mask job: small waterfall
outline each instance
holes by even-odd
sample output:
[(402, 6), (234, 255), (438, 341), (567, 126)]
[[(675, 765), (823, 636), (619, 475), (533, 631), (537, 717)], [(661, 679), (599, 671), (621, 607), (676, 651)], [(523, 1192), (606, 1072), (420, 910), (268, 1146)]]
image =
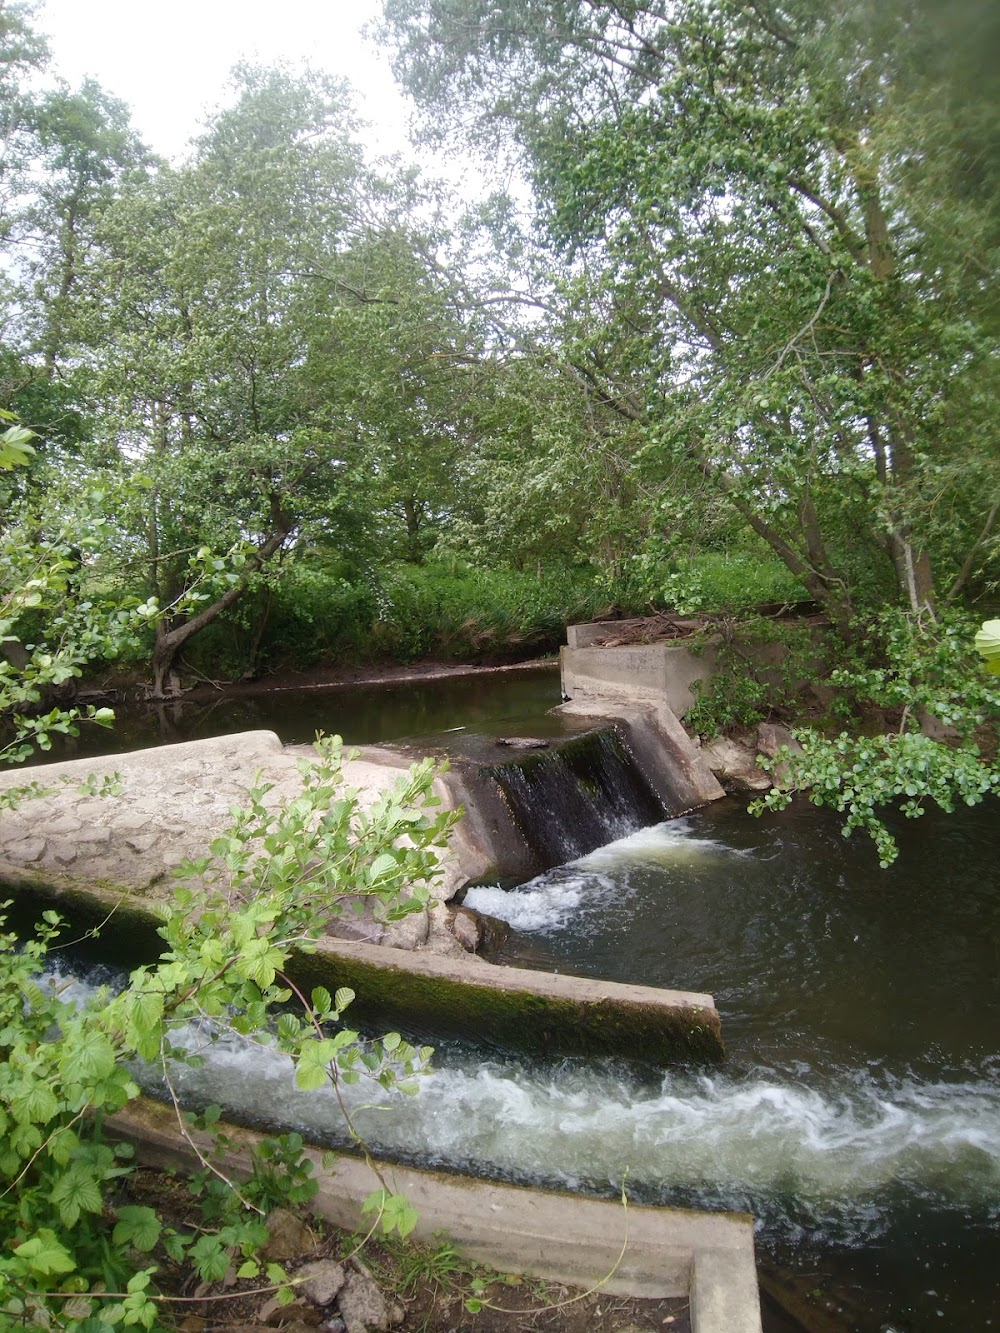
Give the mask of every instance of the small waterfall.
[(666, 812), (615, 729), (607, 728), (582, 735), (543, 751), (533, 751), (512, 762), (487, 768), (483, 771), (496, 782), (521, 834), (542, 865), (548, 867), (578, 858), (643, 826), (662, 821)]

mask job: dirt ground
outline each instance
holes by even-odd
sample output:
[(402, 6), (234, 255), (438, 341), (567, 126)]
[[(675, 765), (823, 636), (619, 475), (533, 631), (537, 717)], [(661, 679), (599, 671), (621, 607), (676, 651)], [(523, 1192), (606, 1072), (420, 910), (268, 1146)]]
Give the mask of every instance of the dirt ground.
[[(362, 1239), (303, 1216), (311, 1233), (308, 1250), (284, 1263), (291, 1277), (301, 1264), (327, 1258), (359, 1267), (375, 1282), (401, 1321), (392, 1325), (398, 1333), (515, 1333), (531, 1329), (542, 1333), (691, 1333), (687, 1299), (639, 1300), (608, 1294), (599, 1285), (589, 1293), (532, 1278), (501, 1274), (463, 1258), (449, 1243), (431, 1249), (399, 1240)], [(252, 1282), (237, 1282), (230, 1276), (222, 1282), (203, 1285), (192, 1271), (175, 1265), (163, 1255), (153, 1254), (150, 1259), (160, 1265), (156, 1278), (164, 1295), (174, 1298), (164, 1312), (164, 1323), (184, 1333), (256, 1333), (273, 1292), (264, 1292)], [(199, 1227), (200, 1213), (184, 1182), (171, 1174), (141, 1168), (130, 1179), (126, 1187), (129, 1202), (153, 1205), (167, 1224), (180, 1230)], [(344, 1333), (335, 1308), (308, 1311), (307, 1323), (321, 1332)], [(289, 1308), (289, 1328), (303, 1318), (297, 1304)], [(470, 1312), (468, 1301), (482, 1305)], [(270, 1326), (275, 1328), (277, 1316), (271, 1315)]]

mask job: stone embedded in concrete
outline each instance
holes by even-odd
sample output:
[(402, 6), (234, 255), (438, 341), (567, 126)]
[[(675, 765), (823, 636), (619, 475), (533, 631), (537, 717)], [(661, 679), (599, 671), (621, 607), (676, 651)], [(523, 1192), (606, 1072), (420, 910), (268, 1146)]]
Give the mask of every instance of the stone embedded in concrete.
[(46, 860), (50, 859), (61, 866), (70, 866), (76, 861), (78, 854), (77, 849), (72, 842), (64, 839), (50, 839), (46, 848)]
[(92, 826), (83, 828), (75, 834), (75, 841), (79, 844), (97, 844), (110, 843), (112, 839), (111, 829), (106, 826)]
[(159, 835), (155, 834), (134, 834), (125, 838), (125, 844), (133, 851), (140, 854), (151, 851), (157, 842)]
[[(319, 1150), (308, 1150), (320, 1190), (311, 1207), (334, 1225), (355, 1231), (363, 1222), (360, 1206), (374, 1189), (383, 1187), (406, 1196), (418, 1213), (414, 1239), (434, 1245), (442, 1234), (451, 1238), (465, 1256), (506, 1272), (530, 1273), (543, 1279), (588, 1289), (598, 1283), (609, 1294), (651, 1299), (691, 1296), (692, 1333), (761, 1333), (751, 1217), (740, 1214), (706, 1213), (629, 1204), (627, 1211), (617, 1202), (487, 1181), (341, 1156), (332, 1170), (324, 1168)], [(193, 1150), (178, 1134), (172, 1109), (140, 1098), (108, 1123), (109, 1133), (135, 1142), (140, 1162), (160, 1167), (189, 1171), (198, 1163)], [(225, 1130), (232, 1146), (226, 1167), (237, 1175), (246, 1174), (258, 1134), (228, 1125)]]
[(47, 821), (38, 828), (39, 833), (47, 837), (58, 835), (75, 833), (84, 827), (81, 819), (65, 815)]
[(15, 862), (27, 864), (40, 860), (45, 851), (45, 842), (38, 838), (22, 838), (6, 845), (6, 854)]

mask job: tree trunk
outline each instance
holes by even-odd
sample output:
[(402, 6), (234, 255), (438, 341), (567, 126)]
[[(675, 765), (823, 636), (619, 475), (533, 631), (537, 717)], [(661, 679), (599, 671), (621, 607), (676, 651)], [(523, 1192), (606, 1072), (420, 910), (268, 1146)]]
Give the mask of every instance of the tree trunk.
[(176, 688), (165, 691), (164, 687), (184, 646), (198, 633), (212, 623), (242, 596), (248, 578), (279, 550), (291, 531), (290, 525), (272, 534), (247, 562), (239, 582), (228, 588), (225, 593), (190, 619), (169, 628), (164, 621), (158, 621), (151, 663), (152, 681), (152, 698), (161, 699), (177, 694)]

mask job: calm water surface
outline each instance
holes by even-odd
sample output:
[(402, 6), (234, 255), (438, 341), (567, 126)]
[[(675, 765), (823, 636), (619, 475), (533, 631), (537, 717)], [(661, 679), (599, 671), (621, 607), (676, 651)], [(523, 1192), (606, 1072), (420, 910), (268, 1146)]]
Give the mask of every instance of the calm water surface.
[(116, 722), (112, 730), (82, 726), (79, 738), (53, 737), (53, 751), (38, 757), (43, 763), (119, 752), (258, 729), (273, 730), (285, 744), (311, 743), (318, 731), (340, 735), (349, 746), (406, 740), (439, 744), (448, 736), (463, 732), (489, 735), (521, 734), (558, 737), (566, 728), (547, 712), (561, 701), (558, 664), (549, 663), (513, 670), (373, 684), (275, 690), (254, 697), (232, 698), (223, 695), (209, 702), (182, 701), (166, 704), (120, 704), (115, 706)]

